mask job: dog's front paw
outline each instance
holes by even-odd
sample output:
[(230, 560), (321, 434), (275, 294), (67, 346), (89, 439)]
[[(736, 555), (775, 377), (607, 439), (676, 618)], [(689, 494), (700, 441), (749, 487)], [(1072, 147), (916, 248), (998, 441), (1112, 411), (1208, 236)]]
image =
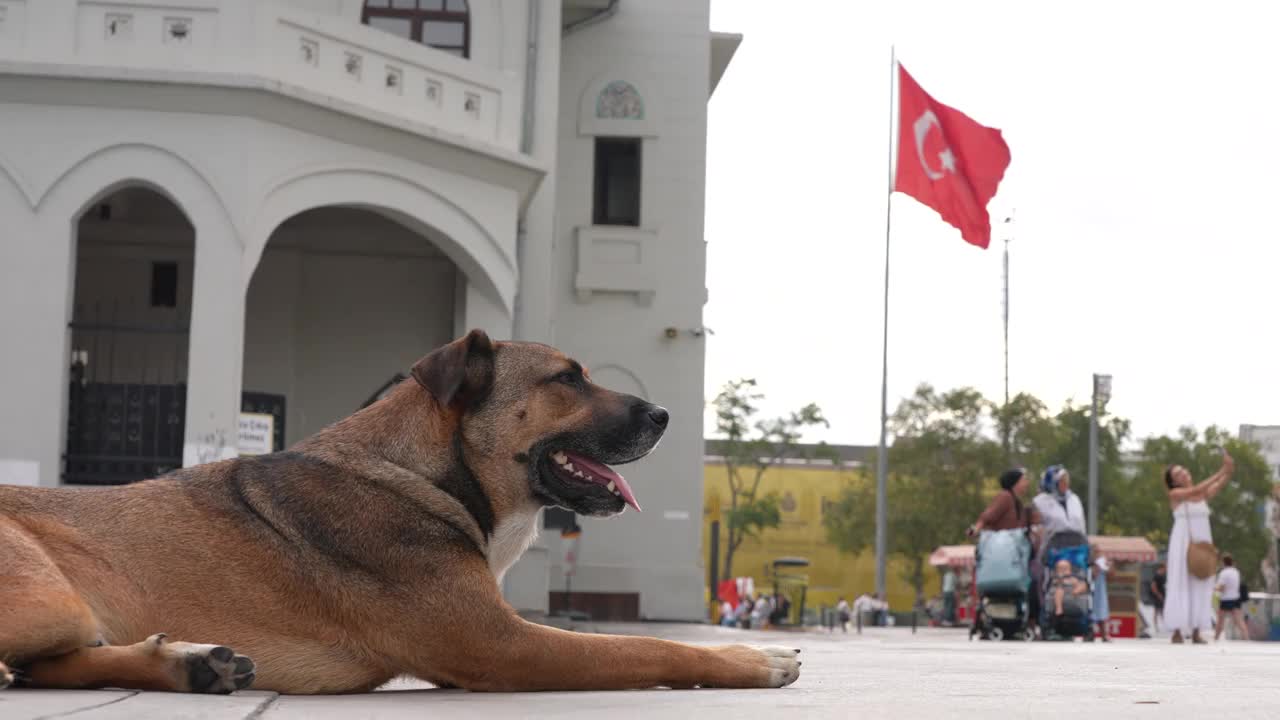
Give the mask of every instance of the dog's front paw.
[(168, 662), (178, 678), (178, 688), (186, 692), (224, 694), (249, 688), (255, 679), (255, 664), (250, 658), (237, 654), (226, 646), (177, 642), (168, 642), (163, 632), (150, 637), (142, 643), (144, 649), (161, 657)]
[(798, 658), (800, 650), (786, 647), (733, 645), (720, 648), (716, 651), (728, 664), (726, 675), (704, 685), (706, 687), (758, 688), (780, 688), (794, 683), (799, 677), (801, 663)]

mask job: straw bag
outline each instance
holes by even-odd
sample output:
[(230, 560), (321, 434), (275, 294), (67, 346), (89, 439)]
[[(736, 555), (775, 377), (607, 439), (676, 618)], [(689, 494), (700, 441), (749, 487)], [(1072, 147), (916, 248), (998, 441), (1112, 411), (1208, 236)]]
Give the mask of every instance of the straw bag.
[(1201, 580), (1205, 580), (1214, 577), (1218, 563), (1218, 550), (1211, 542), (1191, 542), (1188, 548), (1187, 555), (1187, 566), (1191, 575)]
[[(1215, 576), (1219, 559), (1219, 550), (1210, 542), (1193, 542), (1189, 544), (1187, 552), (1187, 567), (1191, 575), (1201, 580), (1209, 579)], [(1190, 523), (1189, 512), (1185, 513), (1188, 524), (1188, 533), (1190, 530)]]

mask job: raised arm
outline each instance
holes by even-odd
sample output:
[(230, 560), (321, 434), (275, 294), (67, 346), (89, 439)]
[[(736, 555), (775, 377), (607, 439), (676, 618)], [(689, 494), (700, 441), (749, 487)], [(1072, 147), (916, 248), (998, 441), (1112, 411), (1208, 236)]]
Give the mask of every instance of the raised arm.
[(1175, 505), (1182, 502), (1206, 500), (1215, 496), (1229, 480), (1233, 474), (1235, 468), (1233, 458), (1224, 451), (1222, 467), (1207, 479), (1190, 487), (1182, 488), (1176, 488), (1169, 490), (1169, 498)]
[(1233, 458), (1224, 451), (1222, 468), (1212, 477), (1206, 483), (1205, 499), (1211, 499), (1217, 495), (1226, 485), (1233, 475), (1235, 467)]

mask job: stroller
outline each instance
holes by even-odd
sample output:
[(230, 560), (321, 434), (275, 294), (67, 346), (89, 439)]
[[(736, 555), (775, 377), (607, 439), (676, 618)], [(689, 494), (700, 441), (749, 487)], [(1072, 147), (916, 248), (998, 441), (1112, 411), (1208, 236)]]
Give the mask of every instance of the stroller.
[[(1092, 618), (1092, 577), (1090, 561), (1090, 548), (1087, 536), (1075, 530), (1061, 530), (1047, 538), (1043, 552), (1043, 576), (1039, 590), (1042, 599), (1041, 626), (1045, 640), (1069, 640), (1080, 636), (1086, 641), (1094, 641)], [(1068, 593), (1063, 602), (1064, 613), (1060, 616), (1055, 615), (1054, 585), (1055, 565), (1061, 560), (1067, 560), (1071, 565), (1073, 576), (1084, 583), (1087, 589), (1084, 594), (1078, 595)]]
[(976, 584), (979, 600), (969, 635), (971, 641), (976, 634), (981, 640), (1033, 639), (1029, 627), (1029, 593), (1033, 587), (1030, 574), (1031, 544), (1024, 529), (999, 531), (984, 531), (980, 536), (976, 553)]

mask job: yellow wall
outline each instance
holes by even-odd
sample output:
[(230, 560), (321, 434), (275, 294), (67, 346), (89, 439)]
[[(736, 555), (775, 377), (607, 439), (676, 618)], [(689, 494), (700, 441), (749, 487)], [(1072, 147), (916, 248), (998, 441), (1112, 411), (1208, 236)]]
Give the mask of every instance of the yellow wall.
[[(856, 556), (843, 553), (827, 540), (822, 521), (824, 507), (835, 502), (843, 488), (867, 480), (854, 471), (817, 467), (784, 467), (768, 469), (761, 483), (760, 495), (776, 492), (781, 499), (782, 521), (778, 528), (763, 530), (759, 539), (747, 538), (738, 550), (734, 560), (734, 576), (751, 576), (759, 590), (772, 587), (764, 567), (774, 559), (783, 556), (799, 556), (810, 560), (807, 606), (816, 608), (822, 605), (833, 606), (841, 594), (851, 602), (856, 596), (875, 590), (875, 557), (871, 548)], [(703, 551), (710, 551), (710, 525), (718, 505), (725, 514), (730, 506), (727, 474), (723, 465), (707, 464), (704, 468), (704, 498)], [(914, 589), (899, 576), (903, 565), (891, 557), (887, 571), (888, 597), (892, 610), (909, 612), (914, 602)], [(939, 591), (937, 572), (928, 571), (925, 592), (928, 597)], [(722, 516), (720, 532), (721, 575), (727, 535)]]

